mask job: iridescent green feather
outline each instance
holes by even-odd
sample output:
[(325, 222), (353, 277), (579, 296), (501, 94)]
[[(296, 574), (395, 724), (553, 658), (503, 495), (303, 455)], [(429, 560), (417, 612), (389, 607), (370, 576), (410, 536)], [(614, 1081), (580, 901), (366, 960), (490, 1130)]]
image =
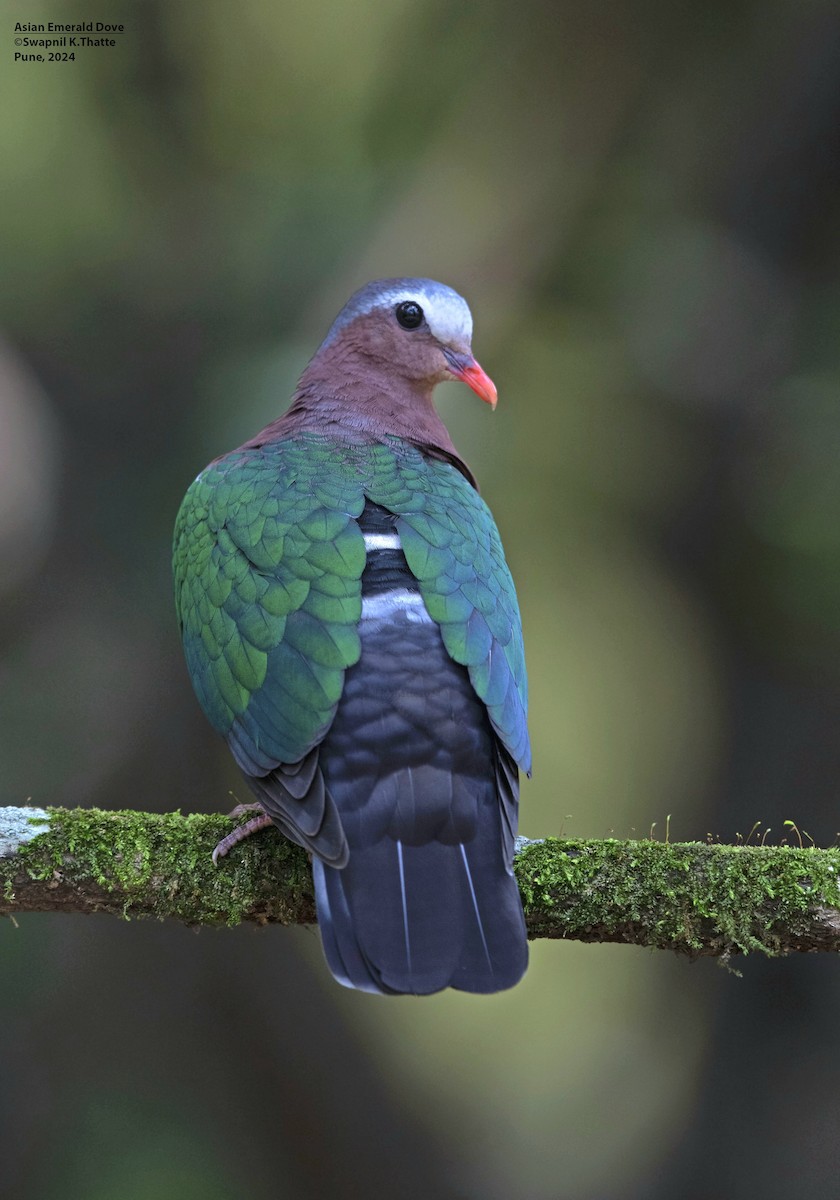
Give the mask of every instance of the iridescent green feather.
[(365, 504), (361, 485), (324, 439), (307, 439), (231, 454), (208, 467), (189, 489), (176, 524), (174, 559), (177, 605), (188, 665), (199, 698), (214, 727), (229, 736), (240, 765), (250, 773), (265, 773), (279, 762), (296, 762), (322, 739), (334, 716), (346, 669), (359, 659), (360, 646), (357, 629), (361, 614), (361, 575), (365, 560), (364, 542), (355, 520)]
[[(409, 568), (418, 580), (428, 612), (440, 625), (444, 643), (452, 658), (468, 668), (475, 691), (487, 705), (489, 717), (502, 741), (523, 770), (530, 771), (530, 748), (527, 731), (527, 687), (519, 610), (514, 587), (493, 517), (483, 500), (459, 471), (448, 463), (423, 458), (418, 451), (391, 439), (391, 454), (407, 491), (409, 478), (418, 489), (404, 505), (399, 497), (386, 501), (387, 489), (368, 496), (399, 514), (398, 528)], [(386, 447), (377, 447), (374, 452), (382, 458), (390, 452)]]
[(234, 452), (208, 467), (188, 490), (176, 524), (174, 556), (177, 606), (188, 665), (198, 697), (213, 725), (228, 737), (242, 768), (251, 773), (264, 773), (280, 762), (295, 762), (322, 740), (334, 716), (346, 669), (358, 660), (364, 542), (357, 523), (367, 497), (395, 514), (408, 566), (418, 580), (427, 609), (440, 626), (445, 646), (454, 660), (466, 666), (501, 740), (525, 770), (531, 767), (526, 725), (527, 687), (516, 596), (493, 518), (483, 501), (455, 467), (431, 459), (398, 438), (374, 445), (348, 446), (316, 434), (305, 434), (254, 450)]

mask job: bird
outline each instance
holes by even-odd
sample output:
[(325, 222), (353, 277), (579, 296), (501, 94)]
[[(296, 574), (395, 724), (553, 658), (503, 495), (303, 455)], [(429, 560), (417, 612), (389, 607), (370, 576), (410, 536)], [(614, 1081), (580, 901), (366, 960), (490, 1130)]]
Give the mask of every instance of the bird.
[(351, 296), (305, 369), (286, 411), (243, 445), (211, 462), (190, 485), (177, 516), (173, 554), (176, 606), (187, 667), (200, 705), (214, 728), (225, 738), (261, 814), (219, 844), (213, 858), (223, 856), (245, 832), (272, 824), (311, 855), (317, 918), (327, 965), (340, 984), (370, 993), (428, 995), (449, 988), (484, 995), (518, 983), (528, 964), (527, 926), (513, 869), (521, 771), (530, 776), (526, 672), (519, 606), (496, 524), (433, 403), (435, 385), (456, 378), (495, 409), (497, 389), (472, 353), (472, 311), (456, 290), (430, 279), (405, 277), (372, 281)]

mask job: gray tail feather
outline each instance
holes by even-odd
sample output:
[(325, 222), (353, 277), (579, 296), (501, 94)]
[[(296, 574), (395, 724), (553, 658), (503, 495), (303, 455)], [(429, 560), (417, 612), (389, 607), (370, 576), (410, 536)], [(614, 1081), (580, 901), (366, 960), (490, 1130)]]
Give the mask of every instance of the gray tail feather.
[(348, 865), (342, 869), (329, 868), (316, 858), (313, 865), (317, 909), (325, 955), (332, 974), (345, 986), (383, 994), (429, 994), (448, 987), (475, 993), (491, 993), (513, 986), (525, 972), (528, 955), (524, 918), (516, 882), (506, 871), (498, 850), (498, 831), (455, 846), (435, 842), (416, 847), (386, 838), (371, 847), (352, 849)]

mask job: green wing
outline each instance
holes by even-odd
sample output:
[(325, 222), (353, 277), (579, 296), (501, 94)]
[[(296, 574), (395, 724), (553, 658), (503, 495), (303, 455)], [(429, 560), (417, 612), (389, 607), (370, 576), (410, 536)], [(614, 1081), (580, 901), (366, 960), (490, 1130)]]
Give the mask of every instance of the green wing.
[(236, 452), (210, 465), (190, 487), (177, 518), (174, 551), (176, 602), (188, 668), (201, 705), (214, 727), (227, 737), (240, 767), (249, 775), (265, 775), (280, 764), (296, 763), (321, 741), (333, 719), (343, 685), (344, 673), (360, 656), (361, 576), (365, 561), (364, 540), (355, 519), (365, 505), (361, 479), (351, 463), (323, 438), (304, 437), (257, 449)]
[(364, 540), (357, 522), (367, 497), (395, 514), (406, 559), (452, 659), (467, 667), (474, 687), (505, 747), (524, 770), (531, 769), (527, 725), (527, 684), (518, 605), (496, 526), (486, 504), (454, 466), (430, 459), (398, 438), (371, 446), (347, 446), (313, 433), (257, 449), (236, 452), (208, 466), (189, 489), (177, 519), (174, 556), (177, 607), (189, 671), (201, 705), (215, 728), (227, 737), (240, 767), (250, 776), (264, 776), (281, 764), (297, 764), (323, 739), (334, 717), (346, 671), (360, 656), (361, 577), (365, 562)]
[(531, 759), (527, 725), (527, 682), (520, 616), (516, 594), (493, 517), (483, 500), (454, 465), (423, 457), (420, 452), (393, 438), (388, 445), (371, 448), (372, 474), (365, 491), (372, 500), (400, 516), (397, 526), (409, 569), (418, 580), (427, 611), (439, 625), (445, 646), (453, 660), (467, 667), (475, 691), (486, 705), (491, 722), (509, 753), (524, 771), (530, 772)]

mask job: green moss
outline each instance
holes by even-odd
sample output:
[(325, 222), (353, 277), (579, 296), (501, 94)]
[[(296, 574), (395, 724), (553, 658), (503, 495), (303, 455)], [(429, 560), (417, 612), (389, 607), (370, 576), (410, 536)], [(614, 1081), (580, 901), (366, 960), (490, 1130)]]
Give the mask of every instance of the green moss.
[[(515, 865), (531, 936), (639, 943), (689, 954), (781, 953), (791, 949), (836, 949), (836, 935), (820, 921), (818, 909), (840, 910), (840, 850), (733, 846), (645, 841), (579, 841), (548, 839), (523, 846)], [(211, 850), (235, 825), (227, 816), (51, 809), (49, 827), (10, 858), (0, 859), (0, 887), (6, 911), (39, 907), (106, 911), (128, 918), (139, 916), (173, 917), (188, 923), (234, 925), (242, 921), (306, 923), (314, 920), (311, 874), (305, 853), (271, 829), (243, 840), (215, 867)]]
[[(51, 809), (49, 829), (20, 849), (13, 859), (0, 860), (0, 875), (6, 900), (10, 902), (24, 875), (33, 880), (69, 885), (87, 896), (92, 890), (117, 897), (122, 916), (167, 916), (193, 923), (234, 925), (248, 918), (293, 923), (312, 918), (313, 901), (310, 871), (304, 852), (270, 829), (242, 842), (217, 866), (212, 863), (212, 849), (236, 824), (224, 815), (155, 814), (91, 809)], [(115, 911), (107, 904), (96, 906)]]
[(532, 936), (562, 936), (592, 940), (638, 941), (691, 954), (760, 951), (771, 956), (809, 933), (817, 906), (840, 908), (840, 850), (708, 845), (703, 843), (669, 844), (651, 841), (563, 841), (548, 839), (526, 846), (516, 858), (516, 871)]

